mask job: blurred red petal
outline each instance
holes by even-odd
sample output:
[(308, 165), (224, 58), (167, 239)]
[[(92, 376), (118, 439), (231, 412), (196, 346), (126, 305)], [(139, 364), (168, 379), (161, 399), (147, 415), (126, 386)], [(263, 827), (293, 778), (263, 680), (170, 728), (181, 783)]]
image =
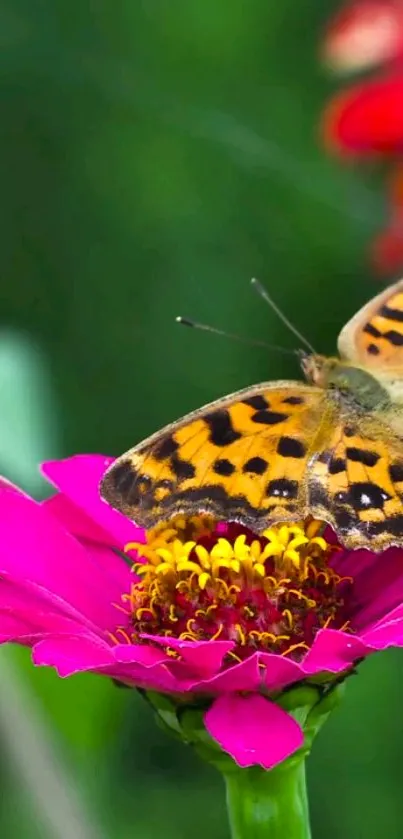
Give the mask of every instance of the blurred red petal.
[(322, 132), (325, 143), (329, 149), (343, 156), (355, 156), (394, 155), (403, 151), (403, 72), (383, 78), (355, 85), (335, 96), (325, 110), (322, 119)]
[(398, 0), (358, 0), (345, 5), (332, 19), (325, 32), (322, 50), (323, 60), (334, 70), (342, 72), (356, 70), (391, 61), (403, 55), (403, 3)]

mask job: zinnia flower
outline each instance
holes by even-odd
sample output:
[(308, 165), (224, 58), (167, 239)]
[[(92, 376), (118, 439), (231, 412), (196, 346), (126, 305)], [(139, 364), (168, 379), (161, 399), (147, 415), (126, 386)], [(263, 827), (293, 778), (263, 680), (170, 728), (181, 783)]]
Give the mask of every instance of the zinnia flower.
[(84, 455), (45, 464), (42, 470), (59, 492), (40, 504), (3, 479), (0, 485), (1, 555), (0, 639), (31, 646), (34, 664), (54, 666), (62, 678), (81, 671), (95, 672), (160, 695), (168, 695), (181, 706), (202, 708), (206, 730), (239, 765), (273, 767), (302, 746), (304, 737), (300, 722), (282, 707), (278, 697), (290, 695), (290, 686), (310, 682), (325, 694), (365, 656), (391, 645), (403, 646), (403, 567), (401, 550), (390, 549), (380, 556), (366, 551), (346, 552), (316, 520), (272, 527), (259, 536), (235, 523), (216, 522), (208, 516), (178, 517), (145, 533), (98, 498), (99, 480), (112, 459), (97, 455)]

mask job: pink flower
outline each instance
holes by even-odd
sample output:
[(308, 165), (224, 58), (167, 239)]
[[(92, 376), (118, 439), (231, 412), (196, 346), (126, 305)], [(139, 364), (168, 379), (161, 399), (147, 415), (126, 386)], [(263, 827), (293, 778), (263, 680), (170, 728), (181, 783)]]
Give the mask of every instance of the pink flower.
[[(0, 483), (1, 556), (0, 639), (31, 646), (34, 664), (54, 666), (62, 678), (81, 671), (93, 671), (132, 685), (170, 695), (190, 704), (202, 696), (207, 707), (203, 718), (209, 734), (242, 766), (257, 764), (269, 769), (303, 745), (303, 732), (296, 720), (272, 700), (283, 689), (326, 672), (330, 684), (334, 675), (347, 673), (360, 659), (384, 647), (403, 645), (403, 554), (395, 548), (376, 556), (366, 551), (346, 552), (318, 535), (317, 523), (274, 528), (259, 537), (239, 525), (216, 523), (206, 517), (164, 525), (147, 534), (99, 499), (98, 482), (112, 459), (97, 455), (84, 455), (45, 464), (43, 471), (59, 491), (41, 505), (4, 480)], [(137, 552), (131, 547), (129, 560), (127, 542), (137, 544)]]

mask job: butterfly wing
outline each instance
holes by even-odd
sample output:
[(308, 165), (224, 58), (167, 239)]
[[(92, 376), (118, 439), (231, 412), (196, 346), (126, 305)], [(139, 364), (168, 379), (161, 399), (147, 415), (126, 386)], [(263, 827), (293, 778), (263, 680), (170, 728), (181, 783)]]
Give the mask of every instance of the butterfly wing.
[(338, 339), (338, 347), (341, 357), (364, 366), (374, 372), (383, 372), (392, 371), (396, 375), (403, 376), (403, 279), (382, 292), (365, 305), (346, 325), (342, 330)]
[(334, 529), (344, 546), (351, 549), (364, 547), (376, 552), (381, 551), (392, 545), (403, 546), (403, 441), (393, 430), (393, 408), (389, 423), (387, 414), (382, 418), (355, 416), (351, 413), (330, 429), (330, 434), (322, 449), (317, 452), (310, 465), (308, 477), (309, 508), (313, 516), (327, 521)]
[(315, 450), (317, 434), (326, 406), (326, 393), (320, 389), (296, 382), (263, 383), (210, 404), (162, 430), (128, 452), (112, 464), (101, 482), (101, 495), (106, 501), (141, 526), (148, 528), (179, 513), (193, 514), (207, 512), (222, 520), (236, 520), (258, 531), (263, 529), (268, 522), (298, 520), (308, 514), (306, 476), (306, 467)]
[(237, 520), (257, 532), (274, 522), (295, 521), (311, 514), (329, 523), (347, 549), (365, 547), (378, 552), (391, 545), (403, 545), (403, 440), (393, 429), (394, 415), (380, 417), (356, 415), (351, 408), (345, 415), (325, 391), (296, 382), (275, 382), (250, 388), (210, 404), (155, 434), (116, 460), (106, 472), (101, 485), (101, 495), (109, 504), (146, 529), (179, 513), (190, 515), (207, 511), (221, 520)]

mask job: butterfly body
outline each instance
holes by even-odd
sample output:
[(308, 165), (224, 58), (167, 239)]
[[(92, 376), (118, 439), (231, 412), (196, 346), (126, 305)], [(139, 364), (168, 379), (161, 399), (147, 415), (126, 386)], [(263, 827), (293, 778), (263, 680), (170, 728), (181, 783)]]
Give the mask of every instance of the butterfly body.
[(351, 363), (343, 361), (336, 357), (327, 357), (314, 354), (306, 355), (304, 354), (301, 359), (301, 366), (308, 381), (333, 393), (336, 398), (347, 405), (351, 405), (357, 410), (365, 411), (385, 408), (392, 403), (387, 388), (382, 384), (380, 380), (363, 367), (359, 367)]
[(367, 304), (341, 332), (338, 343), (340, 358), (301, 353), (301, 367), (308, 382), (286, 381), (262, 383), (209, 404), (148, 438), (111, 464), (101, 484), (101, 497), (141, 526), (150, 527), (177, 514), (209, 513), (222, 520), (237, 520), (259, 533), (272, 523), (296, 521), (312, 515), (329, 523), (347, 548), (365, 547), (378, 552), (391, 544), (403, 545), (403, 280)]

